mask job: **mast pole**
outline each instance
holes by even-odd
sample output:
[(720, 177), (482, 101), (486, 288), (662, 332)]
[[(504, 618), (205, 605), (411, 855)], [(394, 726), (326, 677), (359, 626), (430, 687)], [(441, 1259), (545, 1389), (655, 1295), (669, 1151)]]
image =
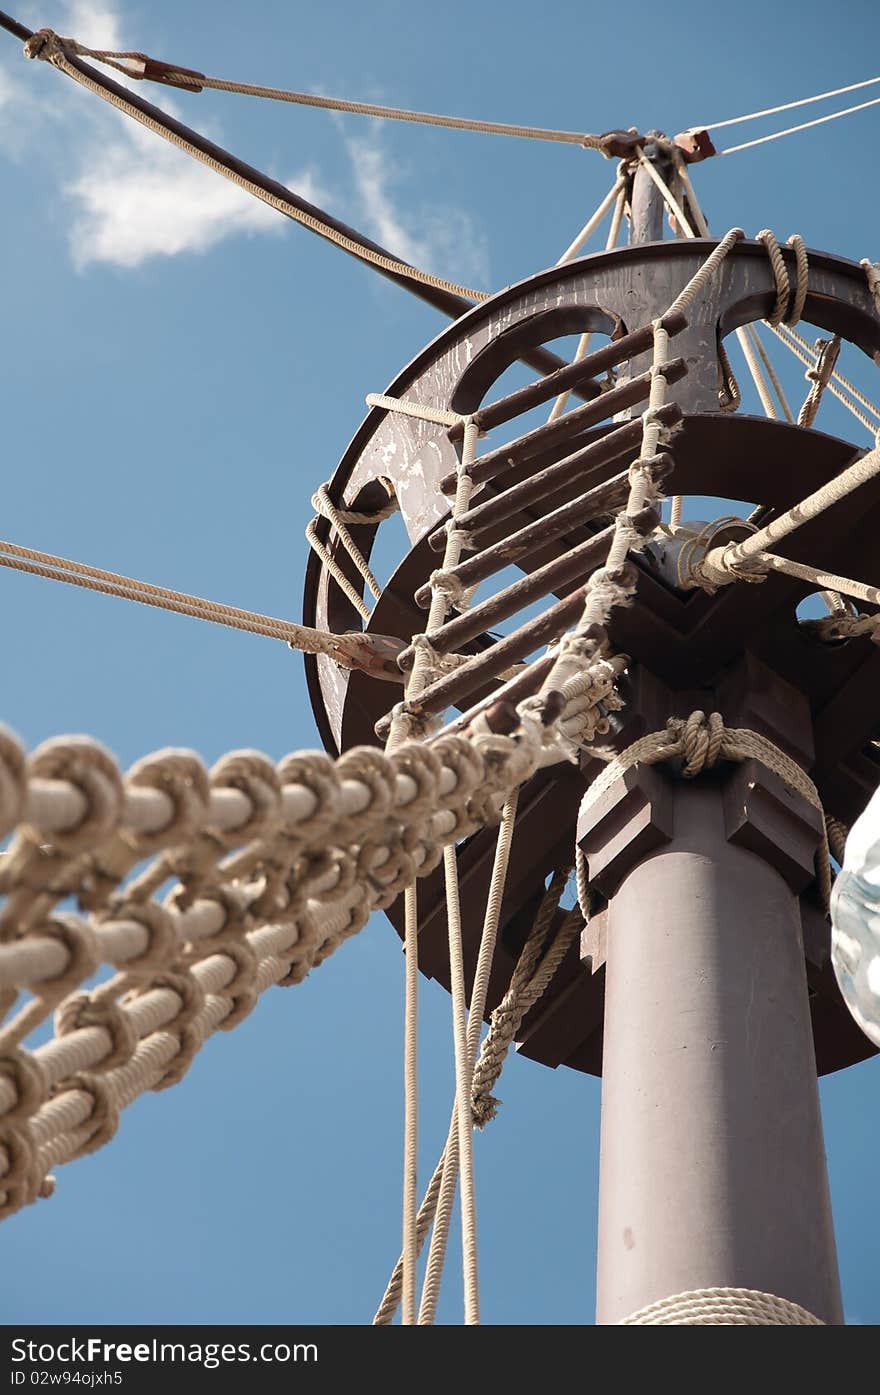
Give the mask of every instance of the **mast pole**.
[[(803, 945), (804, 925), (824, 925), (813, 887), (814, 859), (821, 837), (821, 814), (755, 761), (721, 766), (687, 780), (658, 766), (631, 769), (579, 820), (578, 841), (587, 858), (590, 882), (608, 901), (584, 933), (585, 959), (594, 974), (605, 964), (605, 987), (596, 1322), (618, 1324), (661, 1300), (715, 1288), (753, 1290), (799, 1305), (824, 1323), (843, 1323), (819, 1103)], [(635, 672), (633, 711), (642, 731), (663, 728), (667, 717), (719, 709), (728, 724), (757, 728), (806, 767), (812, 762), (813, 742), (809, 703), (801, 694), (747, 656), (716, 690), (681, 693)], [(632, 179), (630, 244), (663, 238), (662, 195), (642, 164)], [(662, 163), (662, 147), (648, 142), (645, 155)], [(695, 1315), (698, 1298), (684, 1301), (684, 1311)]]

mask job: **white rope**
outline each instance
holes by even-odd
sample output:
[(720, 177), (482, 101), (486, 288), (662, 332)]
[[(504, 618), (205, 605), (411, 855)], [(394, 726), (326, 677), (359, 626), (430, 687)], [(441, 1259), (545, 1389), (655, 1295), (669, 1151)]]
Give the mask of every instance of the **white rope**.
[(880, 82), (880, 77), (875, 77), (855, 83), (808, 97), (721, 121), (710, 123), (699, 123), (703, 129), (713, 131), (796, 108), (863, 88)]
[(555, 265), (560, 266), (574, 259), (602, 221), (606, 214), (625, 189), (626, 185), (626, 179), (619, 175), (590, 218), (566, 249)]
[(472, 1071), (470, 1066), (467, 1039), (467, 1019), (458, 870), (456, 848), (452, 846), (444, 850), (444, 865), (449, 948), (456, 1091), (457, 1150), (460, 1182), (461, 1221), (465, 1325), (478, 1325), (480, 1320), (475, 1187), (473, 1161), (473, 1127), (471, 1115), (471, 1089)]
[[(618, 193), (604, 249), (609, 251), (617, 245), (626, 201), (626, 190), (624, 186)], [(573, 391), (569, 388), (556, 398), (548, 416), (548, 423), (558, 419), (565, 411)], [(589, 350), (593, 336), (592, 332), (586, 332), (580, 336), (572, 362), (580, 362), (586, 355)], [(565, 256), (560, 261), (565, 261)]]
[[(865, 428), (875, 440), (880, 429), (880, 411), (854, 385), (835, 370), (826, 387), (836, 397)], [(803, 364), (810, 368), (817, 368), (818, 356), (807, 342), (796, 331), (785, 325), (771, 327), (777, 337)], [(867, 410), (861, 410), (857, 403)]]
[(406, 889), (404, 902), (405, 934), (404, 1095), (405, 1099), (403, 1183), (403, 1219), (402, 1252), (403, 1258), (402, 1319), (403, 1325), (414, 1325), (416, 1321), (417, 1268), (418, 1254), (418, 1009), (419, 991), (418, 942), (418, 909), (417, 892), (414, 887)]
[(789, 128), (726, 148), (717, 152), (720, 155), (727, 155), (745, 150), (831, 121), (865, 109), (880, 104), (880, 98), (875, 98), (870, 100), (812, 120), (798, 124)]
[[(505, 803), (497, 838), (493, 867), (468, 1015), (467, 1034), (468, 1069), (468, 1104), (470, 1109), (472, 1084), (496, 944), (516, 817), (517, 799), (515, 794)], [(458, 1094), (457, 1090), (446, 1144), (438, 1166), (442, 1168), (442, 1179), (439, 1192), (419, 1310), (419, 1325), (432, 1325), (435, 1321), (459, 1169), (458, 1131), (459, 1127)]]

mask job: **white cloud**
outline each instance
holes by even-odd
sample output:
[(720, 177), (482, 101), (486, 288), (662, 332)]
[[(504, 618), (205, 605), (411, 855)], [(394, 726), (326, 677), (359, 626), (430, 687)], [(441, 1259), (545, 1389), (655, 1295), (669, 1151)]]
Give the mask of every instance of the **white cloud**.
[[(116, 142), (95, 147), (80, 174), (65, 188), (78, 209), (68, 235), (72, 258), (78, 270), (98, 261), (132, 269), (155, 257), (204, 252), (232, 235), (282, 231), (286, 224), (278, 212), (138, 126), (130, 126)], [(304, 169), (291, 182), (307, 199), (321, 198), (315, 175)]]
[(381, 131), (375, 127), (362, 137), (343, 136), (351, 164), (361, 213), (371, 234), (391, 252), (417, 266), (462, 282), (486, 285), (489, 279), (487, 240), (473, 218), (464, 209), (418, 204), (405, 213), (398, 205), (392, 191), (402, 180), (403, 171), (393, 161), (385, 145)]
[(63, 32), (75, 38), (81, 43), (91, 48), (117, 51), (133, 45), (125, 42), (121, 31), (119, 17), (115, 11), (105, 5), (96, 4), (91, 0), (67, 0), (65, 7), (65, 22), (68, 27)]

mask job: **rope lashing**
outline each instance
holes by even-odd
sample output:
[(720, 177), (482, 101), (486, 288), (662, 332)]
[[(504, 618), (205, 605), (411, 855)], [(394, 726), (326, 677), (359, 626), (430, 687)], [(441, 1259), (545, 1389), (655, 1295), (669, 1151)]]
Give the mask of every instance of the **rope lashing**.
[(875, 263), (866, 258), (860, 260), (860, 265), (865, 272), (867, 284), (877, 312), (880, 316), (880, 263)]
[(619, 157), (632, 147), (633, 133), (624, 131), (612, 131), (596, 135), (423, 112), (210, 77), (196, 70), (154, 59), (138, 51), (100, 50), (86, 47), (73, 39), (57, 36), (51, 29), (42, 29), (25, 45), (26, 57), (41, 57), (46, 46), (54, 43), (68, 52), (104, 63), (130, 78), (153, 81), (198, 93), (207, 89), (285, 102), (314, 108), (484, 134), (492, 134), (574, 145), (599, 151), (609, 158)]
[(680, 772), (684, 778), (693, 778), (715, 766), (719, 760), (742, 761), (753, 759), (760, 761), (823, 815), (822, 843), (817, 859), (817, 879), (824, 906), (829, 904), (831, 888), (827, 834), (824, 830), (824, 810), (815, 784), (798, 764), (766, 737), (748, 729), (726, 727), (720, 714), (695, 711), (686, 719), (671, 718), (664, 729), (645, 735), (611, 758), (588, 788), (581, 803), (579, 818), (583, 817), (627, 770), (641, 764), (651, 765), (669, 761), (681, 761)]
[(687, 1291), (656, 1302), (621, 1320), (618, 1325), (824, 1325), (823, 1321), (795, 1302), (756, 1290), (720, 1287)]
[(776, 286), (776, 301), (773, 309), (766, 321), (772, 328), (781, 323), (794, 326), (801, 318), (808, 290), (808, 261), (804, 240), (797, 234), (791, 234), (786, 243), (795, 251), (796, 267), (795, 287), (792, 287), (787, 267), (777, 240), (770, 229), (761, 229), (755, 239), (762, 244), (767, 251)]
[[(382, 589), (362, 553), (349, 532), (348, 524), (377, 524), (399, 511), (399, 502), (393, 496), (386, 506), (370, 514), (337, 507), (330, 496), (327, 484), (321, 484), (310, 500), (317, 515), (328, 520), (362, 578), (376, 600), (381, 599)], [(334, 555), (321, 539), (317, 530), (317, 519), (312, 519), (305, 530), (306, 539), (336, 583), (366, 621), (372, 613)]]
[(841, 341), (839, 336), (835, 336), (830, 339), (818, 338), (813, 346), (817, 355), (816, 367), (807, 367), (804, 375), (811, 386), (798, 415), (797, 424), (802, 427), (811, 427), (818, 411), (824, 391), (828, 387), (840, 353)]
[(801, 627), (803, 631), (827, 642), (839, 641), (859, 637), (866, 636), (875, 644), (880, 645), (880, 615), (863, 615), (855, 616), (836, 613), (822, 618), (801, 621)]
[[(240, 170), (231, 167), (169, 125), (164, 113), (155, 115), (100, 83), (69, 61), (71, 57), (77, 58), (76, 45), (72, 48), (51, 29), (42, 29), (33, 35), (24, 46), (25, 57), (46, 61), (80, 85), (154, 133), (274, 209), (335, 244), (351, 255), (378, 268), (384, 272), (467, 300), (482, 301), (489, 299), (489, 293), (465, 287), (433, 275), (361, 242), (301, 207), (275, 185), (274, 190), (257, 183)], [(185, 70), (174, 70), (176, 76), (185, 78)], [(189, 82), (182, 81), (179, 85), (190, 86)]]
[[(701, 558), (690, 561), (688, 575), (681, 578), (683, 585), (699, 585), (709, 588), (727, 584), (744, 575), (744, 563), (749, 573), (768, 569), (791, 570), (791, 575), (802, 575), (814, 580), (813, 570), (774, 556), (768, 551), (776, 543), (875, 477), (880, 473), (880, 448), (875, 447), (836, 476), (797, 504), (740, 542), (712, 548)], [(876, 589), (859, 583), (851, 583), (855, 590), (847, 591), (847, 583), (836, 584), (841, 578), (836, 578), (829, 588), (873, 602)]]

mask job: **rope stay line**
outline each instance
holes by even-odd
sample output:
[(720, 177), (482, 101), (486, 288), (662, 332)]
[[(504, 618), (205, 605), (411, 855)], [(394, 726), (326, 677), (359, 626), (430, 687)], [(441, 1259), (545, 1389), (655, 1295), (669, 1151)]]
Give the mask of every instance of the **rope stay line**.
[(371, 651), (371, 637), (357, 632), (341, 635), (267, 615), (214, 601), (138, 580), (64, 557), (0, 540), (0, 566), (74, 586), (146, 605), (220, 625), (272, 639), (278, 639), (307, 654), (329, 654), (345, 667), (359, 667)]
[(721, 121), (709, 123), (701, 123), (705, 129), (714, 131), (799, 107), (844, 94), (880, 83), (880, 76), (877, 76), (807, 97)]
[[(152, 81), (197, 93), (207, 89), (279, 101), (314, 108), (484, 134), (491, 134), (556, 143), (566, 143), (597, 150), (611, 158), (620, 153), (619, 146), (627, 144), (628, 132), (618, 131), (595, 134), (465, 118), (386, 106), (286, 89), (214, 78), (195, 70), (152, 58), (138, 51), (99, 50), (88, 47), (71, 38), (54, 35), (58, 42), (72, 54), (93, 59), (110, 66), (129, 78)], [(49, 29), (39, 33), (52, 34)]]
[(731, 146), (718, 151), (719, 156), (729, 155), (808, 129), (821, 125), (847, 115), (855, 113), (880, 104), (880, 98), (874, 98), (869, 100), (782, 130)]

